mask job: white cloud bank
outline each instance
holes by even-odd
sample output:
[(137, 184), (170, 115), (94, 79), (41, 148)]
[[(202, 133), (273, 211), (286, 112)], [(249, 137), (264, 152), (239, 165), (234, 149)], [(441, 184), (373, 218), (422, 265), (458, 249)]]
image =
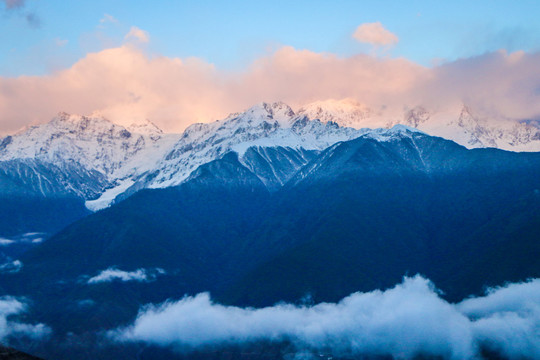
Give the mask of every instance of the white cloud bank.
[(441, 356), (446, 359), (475, 359), (478, 355), (480, 348), (485, 347), (498, 351), (511, 358), (540, 358), (540, 279), (521, 284), (512, 284), (489, 292), (486, 296), (466, 300), (458, 304), (451, 304), (440, 298), (437, 291), (429, 280), (417, 276), (412, 278), (405, 278), (402, 283), (389, 290), (352, 294), (338, 303), (324, 303), (309, 307), (282, 304), (260, 309), (232, 307), (212, 303), (208, 294), (200, 294), (194, 297), (186, 297), (179, 301), (147, 306), (143, 308), (132, 326), (108, 333), (111, 337), (119, 341), (138, 341), (177, 348), (193, 348), (207, 345), (226, 344), (264, 340), (290, 340), (300, 348), (329, 351), (337, 355), (391, 355), (400, 359), (408, 359), (420, 354)]
[(117, 280), (122, 281), (134, 281), (145, 282), (154, 280), (158, 274), (163, 274), (166, 272), (162, 269), (158, 268), (150, 270), (144, 269), (138, 269), (134, 271), (123, 271), (113, 267), (107, 269), (102, 271), (97, 275), (87, 280), (88, 284), (93, 284), (105, 282), (109, 282)]
[(12, 316), (20, 314), (27, 310), (27, 305), (15, 298), (9, 296), (0, 297), (0, 341), (4, 341), (10, 337), (18, 337), (22, 336), (34, 339), (40, 339), (49, 335), (51, 331), (50, 328), (43, 324), (32, 325), (30, 324), (22, 323), (12, 320)]

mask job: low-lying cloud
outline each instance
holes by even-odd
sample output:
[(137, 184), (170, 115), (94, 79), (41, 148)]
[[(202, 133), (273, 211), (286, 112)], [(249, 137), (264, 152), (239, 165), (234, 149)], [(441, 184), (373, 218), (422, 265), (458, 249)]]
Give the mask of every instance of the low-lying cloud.
[(41, 339), (47, 336), (51, 333), (51, 329), (43, 324), (39, 324), (35, 325), (23, 323), (12, 319), (12, 317), (23, 313), (27, 311), (27, 305), (19, 299), (8, 296), (0, 297), (0, 341), (5, 341), (12, 337), (28, 337), (34, 339)]
[(92, 284), (115, 281), (134, 281), (145, 282), (154, 280), (156, 276), (166, 273), (163, 269), (158, 268), (149, 270), (147, 269), (139, 269), (132, 271), (125, 271), (112, 267), (102, 271), (97, 275), (88, 279), (87, 283)]
[(8, 246), (13, 244), (14, 242), (15, 244), (15, 240), (4, 238), (0, 238), (0, 246)]
[(486, 296), (468, 299), (458, 304), (451, 304), (442, 299), (430, 281), (419, 276), (415, 276), (389, 290), (352, 294), (338, 303), (324, 303), (312, 306), (300, 306), (282, 304), (260, 309), (232, 307), (215, 304), (206, 293), (159, 305), (149, 305), (140, 310), (134, 325), (108, 333), (118, 341), (138, 341), (180, 349), (190, 349), (211, 345), (221, 345), (260, 341), (291, 341), (300, 349), (315, 351), (328, 351), (336, 355), (391, 355), (397, 358), (408, 359), (420, 354), (440, 356), (446, 359), (475, 359), (483, 348), (501, 352), (511, 358), (540, 358), (540, 279), (520, 284), (511, 284), (502, 288), (492, 289)]
[(26, 244), (26, 245), (31, 244), (37, 244), (43, 242), (47, 234), (39, 232), (29, 232), (31, 233), (26, 233), (16, 236), (8, 238), (4, 237), (0, 237), (0, 247), (5, 246), (17, 245)]
[(0, 274), (11, 273), (16, 273), (20, 271), (23, 267), (23, 263), (19, 260), (12, 260), (14, 261), (9, 261), (1, 265), (0, 266)]

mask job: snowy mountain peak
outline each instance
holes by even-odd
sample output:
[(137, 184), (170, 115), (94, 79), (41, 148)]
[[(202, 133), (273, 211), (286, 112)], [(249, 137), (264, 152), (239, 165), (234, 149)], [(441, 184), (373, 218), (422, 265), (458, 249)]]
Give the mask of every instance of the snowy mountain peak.
[(363, 122), (374, 115), (374, 111), (367, 106), (351, 98), (347, 98), (340, 100), (330, 99), (322, 101), (313, 102), (302, 107), (298, 110), (298, 114), (302, 114), (307, 116), (311, 119), (318, 119), (324, 122), (336, 122), (342, 126), (349, 127), (359, 128), (367, 126)]
[(75, 163), (88, 170), (97, 171), (109, 176), (120, 169), (123, 165), (137, 154), (160, 139), (161, 131), (148, 124), (129, 130), (122, 126), (114, 124), (102, 116), (87, 116), (77, 115), (61, 112), (48, 123), (30, 127), (10, 137), (9, 142), (0, 147), (0, 160), (27, 159), (34, 159), (61, 166), (67, 163)]
[(429, 120), (431, 116), (431, 114), (425, 107), (421, 106), (418, 106), (406, 111), (404, 115), (404, 123), (412, 127), (417, 128)]
[(311, 120), (305, 115), (295, 115), (294, 111), (287, 105), (281, 102), (273, 103), (260, 103), (248, 109), (244, 112), (229, 115), (226, 119), (207, 124), (194, 124), (187, 128), (181, 138), (165, 158), (158, 166), (160, 170), (152, 176), (150, 183), (143, 185), (150, 187), (165, 187), (181, 184), (198, 166), (219, 158), (229, 151), (237, 152), (241, 158), (250, 147), (279, 147), (310, 150), (321, 150), (339, 141), (347, 140), (359, 136), (365, 132), (349, 128), (344, 128), (333, 122), (324, 123), (319, 120)]
[(89, 132), (97, 133), (113, 129), (115, 125), (103, 117), (98, 115), (85, 116), (61, 112), (47, 124), (41, 125), (32, 128), (46, 129), (50, 131), (57, 131), (61, 132), (64, 131)]
[(464, 104), (461, 109), (459, 116), (457, 119), (457, 124), (462, 127), (475, 127), (479, 126), (482, 121), (480, 119), (477, 115), (473, 115), (473, 113), (472, 109), (468, 106)]
[(388, 141), (408, 137), (410, 138), (416, 135), (427, 135), (427, 134), (415, 128), (406, 125), (400, 124), (395, 124), (391, 129), (382, 128), (374, 129), (366, 133), (363, 137), (368, 137), (374, 139), (378, 141)]
[(159, 139), (163, 135), (163, 131), (156, 125), (152, 122), (147, 119), (142, 122), (138, 123), (134, 123), (127, 127), (127, 130), (133, 133), (149, 136), (154, 141)]
[(267, 121), (276, 122), (281, 125), (279, 126), (286, 127), (289, 125), (291, 118), (295, 116), (295, 114), (291, 107), (286, 104), (282, 102), (278, 102), (270, 103), (262, 102), (248, 109), (243, 113), (238, 114), (234, 114), (236, 118), (240, 117), (249, 121)]
[(295, 115), (295, 114), (291, 107), (288, 105), (280, 101), (269, 104), (270, 103), (263, 103), (263, 106), (271, 113), (274, 118), (280, 118), (284, 117), (289, 118)]
[(426, 135), (426, 133), (414, 127), (409, 126), (401, 124), (396, 124), (391, 128), (386, 131), (390, 134), (406, 134), (413, 133), (422, 134)]
[(431, 135), (438, 136), (454, 141), (469, 148), (488, 147), (493, 147), (513, 151), (540, 151), (540, 128), (531, 122), (511, 120), (504, 118), (496, 118), (482, 113), (466, 104), (437, 109), (433, 109), (420, 104), (413, 107), (404, 106), (402, 110), (382, 108), (376, 111), (352, 99), (335, 100), (331, 99), (312, 103), (304, 106), (298, 110), (297, 114), (305, 115), (312, 119), (319, 119), (323, 122), (335, 122), (341, 126), (359, 129), (364, 128), (389, 128), (397, 124), (402, 124), (419, 129)]

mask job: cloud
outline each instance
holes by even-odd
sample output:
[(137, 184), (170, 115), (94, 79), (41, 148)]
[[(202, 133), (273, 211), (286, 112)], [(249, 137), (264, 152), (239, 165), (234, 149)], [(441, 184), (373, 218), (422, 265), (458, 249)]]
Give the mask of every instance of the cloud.
[(54, 41), (56, 46), (61, 47), (66, 46), (64, 45), (68, 44), (68, 40), (66, 39), (55, 38)]
[(533, 119), (540, 117), (540, 54), (496, 52), (444, 64), (431, 68), (424, 67), (402, 58), (379, 58), (364, 54), (342, 57), (332, 54), (301, 50), (286, 46), (258, 59), (242, 71), (224, 71), (199, 58), (173, 58), (147, 54), (132, 43), (90, 54), (67, 69), (43, 76), (0, 77), (0, 133), (12, 133), (26, 125), (49, 121), (59, 111), (87, 114), (97, 110), (113, 121), (125, 125), (148, 118), (166, 131), (181, 131), (194, 122), (207, 122), (222, 118), (233, 112), (238, 112), (262, 101), (283, 101), (296, 108), (316, 100), (351, 98), (377, 111), (381, 109), (392, 110), (403, 116), (403, 108), (421, 105), (430, 110), (465, 102), (473, 109), (487, 112), (488, 118)]
[(232, 307), (213, 303), (208, 294), (201, 294), (174, 302), (167, 302), (160, 305), (149, 305), (141, 309), (133, 325), (108, 333), (116, 341), (139, 341), (179, 349), (191, 349), (208, 345), (231, 344), (264, 340), (290, 340), (300, 349), (326, 351), (341, 356), (368, 355), (389, 355), (403, 359), (410, 359), (417, 355), (427, 355), (440, 356), (446, 359), (471, 359), (476, 357), (482, 348), (500, 351), (513, 358), (540, 358), (540, 279), (521, 284), (510, 284), (503, 288), (493, 290), (485, 296), (466, 300), (459, 304), (451, 304), (440, 298), (438, 292), (428, 280), (416, 275), (389, 290), (352, 294), (338, 303), (324, 303), (312, 306), (298, 306), (282, 304), (260, 309)]
[(28, 24), (32, 27), (37, 28), (41, 26), (41, 20), (35, 13), (29, 12), (25, 15), (25, 18)]
[(139, 119), (150, 119), (166, 131), (180, 131), (194, 122), (208, 122), (249, 107), (258, 102), (283, 100), (294, 106), (313, 100), (353, 96), (367, 102), (376, 99), (381, 92), (391, 96), (405, 91), (423, 76), (424, 68), (403, 59), (376, 59), (366, 55), (359, 55), (348, 58), (285, 47), (270, 55), (257, 60), (246, 71), (234, 72), (219, 71), (211, 64), (197, 58), (178, 59), (159, 56), (149, 57), (134, 46), (126, 45), (90, 54), (68, 69), (47, 76), (0, 78), (0, 131), (11, 132), (27, 124), (47, 121), (60, 111), (85, 114), (97, 110), (112, 120), (127, 125)]
[(0, 238), (0, 246), (7, 246), (12, 244), (15, 243), (15, 240), (4, 238)]
[(125, 39), (128, 40), (134, 40), (138, 41), (142, 43), (148, 43), (150, 40), (150, 38), (149, 33), (137, 27), (133, 26), (129, 29), (131, 30), (126, 34)]
[(109, 14), (105, 13), (102, 18), (101, 18), (99, 22), (103, 24), (104, 23), (118, 23), (118, 20), (116, 18)]
[(23, 267), (23, 263), (19, 260), (14, 260), (0, 265), (0, 274), (5, 273), (15, 273), (19, 272), (22, 268)]
[(32, 325), (12, 320), (13, 316), (26, 312), (27, 306), (19, 299), (8, 296), (0, 297), (0, 341), (4, 341), (8, 338), (13, 337), (18, 337), (22, 336), (34, 339), (40, 339), (47, 336), (51, 333), (51, 329), (43, 324)]
[(5, 5), (6, 9), (10, 10), (11, 9), (20, 8), (24, 6), (25, 2), (25, 0), (1, 0)]
[(532, 119), (540, 117), (540, 68), (536, 66), (540, 60), (540, 53), (526, 54), (522, 52), (509, 53), (503, 50), (444, 64), (435, 68), (431, 72), (432, 80), (423, 87), (417, 89), (419, 94), (424, 97), (425, 102), (432, 103), (451, 102), (456, 100), (470, 104), (472, 108), (482, 113), (488, 118), (506, 117), (516, 119)]
[(489, 290), (486, 297), (468, 299), (457, 305), (458, 310), (470, 318), (477, 320), (472, 325), (478, 342), (486, 345), (500, 352), (506, 357), (513, 359), (523, 357), (540, 358), (540, 278), (521, 284), (513, 284), (503, 287)]
[[(26, 4), (26, 0), (0, 0), (0, 2), (5, 3), (5, 9), (9, 11), (15, 11), (24, 8)], [(21, 14), (30, 26), (36, 28), (41, 25), (41, 21), (39, 17), (35, 13), (31, 12), (25, 12), (27, 13)]]
[(24, 233), (9, 239), (0, 237), (0, 246), (9, 246), (15, 244), (28, 244), (32, 243), (34, 244), (43, 242), (46, 235), (45, 233), (35, 232), (31, 232), (27, 233)]
[(352, 37), (361, 43), (365, 43), (373, 45), (382, 46), (392, 45), (397, 44), (399, 40), (397, 36), (391, 32), (384, 28), (380, 22), (373, 23), (366, 23), (359, 25), (353, 34)]
[(97, 275), (88, 279), (87, 283), (92, 284), (115, 281), (115, 280), (122, 281), (134, 281), (145, 282), (154, 280), (158, 274), (163, 274), (166, 272), (162, 269), (158, 268), (151, 270), (142, 269), (138, 269), (134, 271), (123, 271), (112, 267), (102, 271)]

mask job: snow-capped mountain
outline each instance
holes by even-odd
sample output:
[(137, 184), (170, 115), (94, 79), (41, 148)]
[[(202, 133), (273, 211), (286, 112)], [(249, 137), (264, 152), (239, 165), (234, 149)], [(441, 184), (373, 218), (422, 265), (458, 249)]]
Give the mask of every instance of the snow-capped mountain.
[(117, 125), (98, 115), (88, 116), (71, 115), (66, 113), (60, 113), (48, 123), (27, 128), (14, 135), (6, 137), (0, 141), (0, 168), (4, 176), (31, 187), (43, 196), (51, 196), (55, 194), (68, 193), (87, 199), (91, 199), (101, 195), (106, 188), (116, 186), (121, 180), (134, 177), (148, 170), (179, 137), (175, 135), (166, 135), (151, 122), (125, 127)]
[(93, 206), (107, 206), (114, 198), (108, 194), (119, 195), (122, 199), (143, 188), (163, 188), (178, 185), (186, 181), (193, 172), (200, 166), (221, 157), (229, 152), (237, 152), (240, 162), (253, 171), (270, 190), (274, 189), (284, 184), (297, 170), (311, 159), (311, 152), (318, 152), (337, 142), (351, 139), (366, 133), (368, 129), (359, 130), (340, 126), (332, 122), (324, 122), (317, 119), (313, 120), (304, 115), (296, 115), (289, 106), (281, 102), (274, 103), (260, 103), (241, 113), (235, 113), (222, 120), (204, 124), (200, 123), (189, 126), (178, 141), (147, 175), (136, 180), (127, 187), (122, 187), (126, 182), (104, 194), (101, 198), (88, 205)]
[(129, 127), (117, 125), (100, 116), (84, 116), (61, 113), (48, 123), (28, 128), (14, 135), (4, 138), (0, 147), (0, 161), (16, 159), (34, 159), (58, 165), (72, 161), (86, 168), (98, 171), (104, 174), (116, 177), (120, 169), (124, 170), (127, 164), (140, 153), (151, 148), (157, 148), (164, 135), (160, 129), (150, 122)]
[(182, 184), (202, 165), (220, 158), (231, 151), (237, 153), (239, 161), (257, 176), (271, 191), (281, 187), (319, 152), (339, 142), (363, 136), (370, 136), (380, 141), (418, 129), (428, 134), (444, 137), (467, 147), (494, 147), (518, 151), (540, 151), (540, 126), (533, 122), (498, 121), (496, 126), (465, 105), (460, 111), (433, 111), (420, 106), (404, 110), (402, 114), (390, 113), (383, 109), (375, 110), (351, 99), (318, 101), (304, 106), (296, 112), (282, 102), (257, 104), (243, 112), (231, 114), (227, 118), (210, 123), (190, 125), (182, 134), (165, 134), (150, 121), (126, 127), (115, 124), (99, 115), (83, 116), (61, 113), (48, 123), (31, 127), (0, 140), (0, 175), (5, 191), (39, 194), (43, 196), (70, 194), (85, 200), (87, 208), (94, 211), (108, 206), (116, 200), (121, 200), (144, 188), (164, 188)]
[(501, 118), (493, 119), (478, 112), (466, 105), (459, 107), (441, 110), (435, 110), (420, 106), (416, 106), (399, 111), (384, 109), (375, 110), (352, 99), (318, 101), (299, 108), (298, 114), (303, 114), (312, 119), (318, 119), (335, 122), (342, 126), (357, 128), (390, 128), (397, 124), (402, 124), (419, 129), (431, 135), (438, 136), (454, 141), (468, 148), (493, 147), (513, 151), (540, 151), (540, 123), (536, 121), (523, 120), (517, 121)]
[(65, 195), (69, 194), (84, 199), (89, 210), (98, 210), (111, 204), (117, 196), (126, 197), (143, 188), (162, 188), (181, 184), (200, 166), (233, 151), (239, 154), (242, 162), (257, 173), (269, 188), (280, 186), (299, 168), (310, 160), (310, 151), (319, 151), (339, 141), (353, 138), (366, 131), (340, 127), (335, 123), (309, 119), (305, 116), (297, 116), (290, 107), (282, 103), (267, 104), (261, 103), (242, 113), (231, 114), (226, 119), (207, 124), (193, 124), (182, 134), (165, 134), (153, 124), (149, 122), (128, 127), (117, 125), (98, 115), (84, 116), (61, 113), (48, 123), (28, 128), (16, 134), (0, 140), (0, 173), (3, 177), (4, 191), (35, 194), (45, 197)]
[(187, 128), (181, 138), (158, 166), (158, 172), (149, 183), (149, 187), (156, 188), (177, 185), (187, 178), (191, 172), (199, 166), (217, 158), (230, 151), (236, 152), (242, 157), (250, 147), (277, 147), (308, 150), (322, 150), (336, 142), (351, 139), (367, 131), (343, 127), (331, 122), (323, 122), (319, 120), (311, 120), (305, 116), (297, 116), (290, 107), (283, 103), (263, 103), (253, 107), (242, 113), (233, 114), (225, 119), (208, 124), (195, 124)]
[(540, 151), (540, 127), (538, 123), (526, 121), (517, 121), (506, 119), (493, 119), (483, 115), (466, 105), (459, 108), (443, 111), (430, 111), (421, 105), (406, 111), (401, 121), (396, 121), (390, 124), (401, 123), (418, 128), (430, 134), (442, 137), (456, 142), (468, 148), (481, 148), (490, 147), (513, 151)]
[(318, 119), (324, 122), (334, 121), (338, 120), (341, 126), (356, 127), (374, 117), (375, 113), (372, 109), (365, 105), (360, 103), (350, 97), (342, 100), (335, 100), (331, 99), (323, 101), (313, 102), (302, 107), (298, 110), (298, 114), (306, 115), (309, 119)]
[(203, 124), (193, 124), (185, 130), (180, 139), (162, 159), (154, 165), (153, 170), (136, 179), (131, 178), (108, 190), (98, 199), (86, 203), (89, 208), (96, 209), (108, 206), (116, 199), (121, 200), (144, 188), (164, 188), (179, 185), (188, 180), (200, 166), (220, 158), (230, 152), (237, 153), (240, 162), (258, 177), (271, 192), (284, 185), (298, 170), (309, 162), (316, 154), (334, 144), (363, 136), (370, 136), (380, 141), (384, 141), (404, 133), (417, 130), (401, 125), (388, 129), (380, 128), (376, 129), (344, 127), (327, 118), (323, 120), (309, 117), (304, 113), (297, 114), (287, 105), (281, 102), (258, 104), (241, 113), (235, 113), (222, 120)]

